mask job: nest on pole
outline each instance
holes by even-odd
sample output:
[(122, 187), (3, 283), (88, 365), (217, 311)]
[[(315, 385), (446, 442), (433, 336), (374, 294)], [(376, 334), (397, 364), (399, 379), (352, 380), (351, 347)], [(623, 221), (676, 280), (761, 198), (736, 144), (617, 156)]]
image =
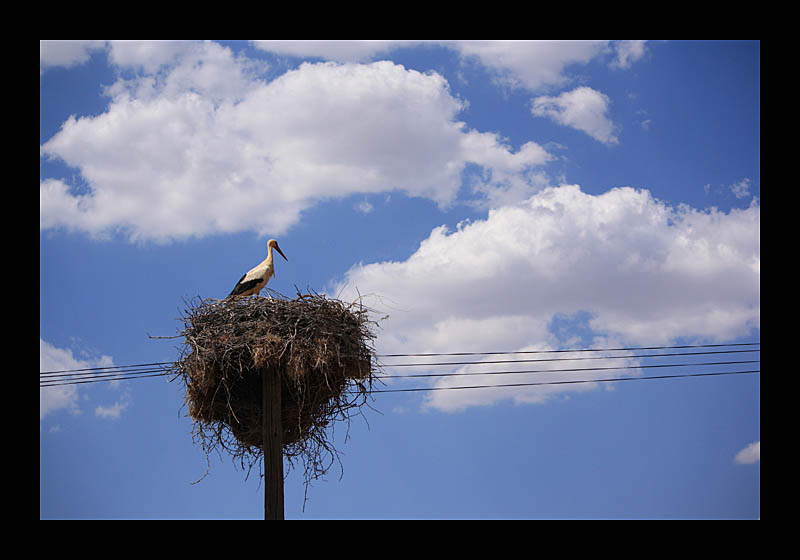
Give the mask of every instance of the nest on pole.
[(183, 380), (186, 389), (185, 400), (193, 425), (193, 439), (201, 444), (207, 456), (213, 451), (225, 450), (249, 472), (263, 457), (263, 376), (267, 368), (279, 371), (281, 382), (282, 451), (291, 468), (298, 457), (304, 462), (306, 484), (325, 474), (338, 456), (327, 428), (337, 421), (351, 419), (365, 405), (377, 376), (373, 359), (374, 322), (369, 319), (368, 310), (357, 301), (349, 304), (317, 294), (306, 294), (290, 299), (269, 289), (269, 297), (249, 297), (220, 300), (192, 299), (182, 317), (185, 327), (180, 333), (185, 339), (181, 357), (174, 365), (174, 374)]

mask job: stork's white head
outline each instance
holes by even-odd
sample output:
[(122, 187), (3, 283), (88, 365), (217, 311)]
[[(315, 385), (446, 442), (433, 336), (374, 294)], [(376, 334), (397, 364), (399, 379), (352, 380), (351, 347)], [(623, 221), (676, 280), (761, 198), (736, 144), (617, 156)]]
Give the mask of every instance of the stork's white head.
[(284, 255), (281, 249), (279, 248), (277, 240), (273, 239), (270, 239), (267, 244), (268, 249), (273, 248), (278, 251), (283, 258), (288, 262), (288, 258)]

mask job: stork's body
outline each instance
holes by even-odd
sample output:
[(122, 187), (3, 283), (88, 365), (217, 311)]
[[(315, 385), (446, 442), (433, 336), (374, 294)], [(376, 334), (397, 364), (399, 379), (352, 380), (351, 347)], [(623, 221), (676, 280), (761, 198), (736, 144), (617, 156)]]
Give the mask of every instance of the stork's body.
[(276, 240), (272, 239), (267, 243), (268, 253), (266, 259), (243, 275), (228, 297), (256, 295), (264, 288), (269, 280), (274, 274), (273, 248), (278, 251), (285, 260), (288, 260), (279, 247)]

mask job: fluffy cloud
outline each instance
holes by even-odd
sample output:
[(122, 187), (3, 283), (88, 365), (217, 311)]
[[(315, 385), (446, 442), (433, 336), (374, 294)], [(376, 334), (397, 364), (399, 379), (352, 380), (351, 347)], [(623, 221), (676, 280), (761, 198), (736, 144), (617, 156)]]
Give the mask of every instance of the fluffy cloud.
[(749, 178), (745, 178), (740, 181), (730, 186), (731, 190), (736, 197), (740, 199), (750, 197), (750, 191), (751, 181)]
[(753, 464), (760, 461), (760, 441), (756, 442), (753, 442), (737, 453), (734, 460), (739, 464)]
[(176, 99), (188, 93), (193, 93), (216, 105), (223, 103), (235, 103), (245, 98), (253, 89), (261, 86), (260, 76), (266, 68), (266, 64), (241, 56), (236, 56), (227, 48), (213, 42), (151, 41), (112, 41), (109, 46), (109, 61), (112, 65), (131, 72), (134, 77), (120, 80), (107, 89), (107, 94), (114, 98), (129, 97), (145, 104), (160, 99)]
[[(627, 369), (639, 365), (640, 361), (630, 352), (605, 353), (599, 350), (591, 353), (591, 361), (586, 361), (587, 353), (547, 353), (557, 348), (546, 342), (522, 347), (517, 351), (526, 353), (494, 354), (474, 364), (454, 367), (448, 370), (436, 367), (438, 373), (444, 372), (456, 374), (439, 378), (435, 385), (435, 390), (429, 393), (423, 403), (423, 409), (434, 409), (445, 412), (459, 412), (473, 406), (487, 406), (503, 401), (510, 401), (515, 404), (540, 404), (554, 398), (568, 398), (569, 394), (596, 390), (600, 385), (597, 381), (602, 379), (631, 377), (638, 374), (633, 370)], [(598, 336), (594, 342), (593, 348), (609, 347), (611, 341)], [(409, 370), (399, 372), (399, 368), (386, 367), (389, 374), (408, 374)], [(500, 327), (513, 328), (514, 322), (502, 318)], [(433, 368), (421, 366), (413, 368), (418, 371), (430, 372)], [(484, 321), (476, 328), (484, 328), (492, 321)], [(614, 390), (612, 385), (603, 385), (607, 390)], [(420, 385), (419, 378), (415, 378), (416, 385)]]
[(67, 68), (84, 63), (88, 61), (92, 51), (99, 50), (106, 48), (106, 41), (80, 41), (58, 40), (42, 40), (40, 43), (40, 72), (51, 67), (63, 67)]
[(138, 68), (150, 73), (154, 73), (162, 66), (169, 64), (183, 54), (213, 45), (209, 43), (194, 43), (183, 41), (110, 41), (109, 61), (117, 66), (125, 68)]
[[(534, 91), (547, 87), (562, 86), (572, 80), (565, 72), (572, 65), (584, 64), (610, 52), (614, 55), (610, 67), (625, 69), (646, 53), (645, 41), (478, 41), (350, 40), (258, 40), (251, 43), (257, 48), (282, 55), (302, 57), (311, 57), (340, 62), (369, 62), (394, 49), (424, 45), (436, 45), (451, 49), (467, 59), (477, 60), (494, 74), (500, 82)], [(173, 41), (40, 41), (40, 69), (55, 66), (72, 66), (86, 62), (92, 51), (109, 47), (109, 60), (116, 65), (123, 67), (137, 67), (149, 72), (156, 72), (161, 66), (173, 62), (183, 54), (196, 48), (196, 43)]]
[(646, 52), (646, 41), (640, 40), (626, 40), (624, 41), (618, 41), (614, 46), (615, 57), (610, 64), (611, 68), (625, 69), (629, 68), (634, 62), (642, 58)]
[[(99, 359), (81, 360), (74, 357), (71, 350), (58, 348), (40, 338), (40, 371), (58, 371), (78, 369), (92, 367), (107, 367), (113, 363), (109, 356), (103, 356)], [(40, 388), (40, 421), (47, 415), (60, 410), (66, 410), (74, 414), (81, 413), (78, 404), (78, 391), (76, 385), (58, 385), (56, 386)]]
[[(525, 88), (534, 91), (549, 87), (561, 86), (572, 80), (565, 72), (570, 65), (584, 64), (609, 51), (609, 41), (522, 41), (475, 40), (471, 41), (254, 41), (254, 45), (263, 50), (285, 55), (304, 57), (315, 57), (342, 62), (363, 62), (373, 59), (390, 50), (421, 45), (433, 45), (451, 49), (465, 59), (477, 61), (493, 74), (497, 82), (508, 86)], [(615, 48), (619, 54), (617, 59), (628, 64), (636, 59), (640, 42), (620, 42)]]
[(420, 41), (345, 40), (257, 40), (252, 42), (254, 46), (262, 50), (282, 55), (301, 57), (312, 57), (341, 62), (368, 62), (383, 52), (406, 46), (413, 46), (422, 42)]
[[(599, 348), (610, 340), (628, 344), (670, 343), (680, 337), (720, 341), (745, 335), (760, 324), (760, 208), (754, 205), (744, 210), (702, 212), (685, 206), (673, 208), (653, 199), (647, 191), (621, 187), (596, 196), (583, 193), (577, 185), (543, 189), (524, 203), (492, 209), (487, 219), (460, 225), (456, 232), (437, 227), (407, 261), (364, 264), (354, 267), (334, 290), (344, 299), (367, 293), (367, 305), (391, 315), (383, 324), (379, 351), (383, 353), (550, 349), (559, 345), (549, 327), (555, 316), (576, 316), (585, 312)], [(486, 404), (511, 396), (500, 389), (488, 391), (438, 391), (430, 399), (440, 408), (450, 410), (463, 406), (466, 398)], [(575, 391), (583, 386), (557, 386), (513, 392), (514, 398), (535, 401), (547, 392)], [(450, 377), (450, 382), (465, 384), (463, 379)]]
[(606, 95), (589, 87), (582, 86), (554, 97), (542, 96), (533, 99), (531, 110), (534, 116), (547, 117), (558, 123), (584, 132), (602, 143), (612, 145), (618, 143), (615, 124), (608, 117), (610, 99)]
[[(64, 409), (77, 413), (79, 409), (77, 401), (78, 397), (76, 386), (67, 385), (47, 388), (40, 388), (40, 421), (49, 413)], [(77, 368), (86, 367), (72, 357), (72, 351), (59, 349), (40, 339), (40, 371), (58, 371)]]
[(128, 408), (130, 398), (129, 393), (125, 392), (121, 398), (112, 405), (108, 406), (98, 405), (95, 409), (95, 416), (102, 418), (116, 420), (120, 418), (123, 411)]
[(477, 58), (480, 62), (495, 73), (499, 82), (515, 87), (520, 87), (533, 91), (548, 87), (562, 86), (571, 80), (564, 72), (570, 65), (587, 63), (607, 50), (609, 41), (457, 41), (449, 44), (464, 56)]
[[(259, 80), (250, 62), (211, 42), (163, 52), (155, 58), (170, 65), (153, 74), (141, 66), (136, 78), (119, 81), (108, 89), (112, 99), (106, 112), (92, 117), (69, 118), (58, 132), (40, 148), (42, 156), (58, 158), (79, 170), (89, 189), (80, 190), (54, 177), (40, 182), (40, 228), (62, 227), (101, 236), (120, 230), (134, 240), (166, 241), (221, 232), (251, 231), (278, 236), (298, 220), (302, 210), (326, 198), (401, 189), (411, 196), (428, 197), (444, 207), (454, 201), (466, 164), (479, 165), (485, 178), (475, 186), (482, 197), (524, 198), (541, 187), (541, 178), (531, 171), (549, 160), (547, 152), (531, 141), (515, 151), (495, 135), (467, 129), (456, 117), (464, 104), (450, 93), (447, 82), (436, 73), (423, 74), (386, 61), (369, 64), (305, 64), (268, 83)], [(135, 50), (122, 54), (114, 43), (111, 57), (133, 66), (149, 57)]]

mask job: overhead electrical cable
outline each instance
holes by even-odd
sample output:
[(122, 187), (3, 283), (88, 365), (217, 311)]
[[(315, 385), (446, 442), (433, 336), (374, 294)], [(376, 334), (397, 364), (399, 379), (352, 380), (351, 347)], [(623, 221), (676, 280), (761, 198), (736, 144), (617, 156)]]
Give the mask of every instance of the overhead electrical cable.
[(101, 382), (122, 380), (137, 379), (153, 377), (162, 377), (170, 374), (164, 372), (160, 373), (145, 375), (121, 376), (107, 379), (105, 378), (100, 379), (98, 378), (72, 381), (50, 382), (52, 383), (44, 382), (40, 382), (40, 387), (51, 387), (63, 385), (75, 385), (80, 384)]
[[(428, 387), (385, 389), (376, 389), (369, 392), (374, 393), (385, 393), (408, 392), (487, 388), (537, 386), (605, 382), (635, 380), (648, 380), (729, 375), (760, 373), (760, 370), (744, 370), (740, 371), (710, 372), (697, 372), (693, 373), (653, 376), (625, 377), (594, 379), (565, 380), (537, 382), (463, 386), (445, 387)], [(130, 377), (122, 376), (110, 379), (94, 379), (40, 384), (41, 387), (47, 387), (129, 379), (136, 379), (144, 377), (159, 377), (169, 375), (163, 372), (149, 375), (137, 375)], [(674, 365), (652, 366), (643, 366), (628, 368), (584, 368), (574, 371), (597, 371), (607, 369), (637, 369), (645, 367), (679, 367), (679, 363)], [(538, 370), (534, 372), (492, 372), (476, 373), (472, 375), (489, 375), (503, 373), (546, 373), (558, 371), (572, 371), (570, 370)], [(709, 364), (689, 364), (696, 366)], [(755, 363), (753, 362), (739, 362), (743, 363)], [(451, 374), (455, 375), (465, 375), (463, 374)]]
[(64, 377), (52, 378), (40, 378), (40, 384), (45, 383), (54, 383), (66, 381), (74, 381), (86, 379), (96, 379), (100, 380), (105, 379), (112, 379), (121, 376), (133, 376), (131, 377), (141, 376), (145, 374), (160, 373), (165, 371), (161, 369), (152, 369), (150, 370), (146, 370), (134, 372), (118, 372), (103, 374), (94, 374), (88, 375), (84, 374), (70, 375), (65, 375)]
[[(39, 387), (49, 387), (168, 376), (173, 362), (151, 362), (126, 366), (105, 366), (41, 372), (39, 376)], [(392, 378), (411, 378), (535, 374), (621, 370), (626, 370), (754, 364), (760, 361), (755, 360), (713, 361), (687, 363), (645, 364), (589, 367), (492, 371), (477, 371), (434, 373), (388, 374), (380, 376), (381, 379)], [(650, 359), (677, 356), (695, 356), (715, 354), (731, 354), (760, 352), (760, 348), (745, 349), (709, 350), (697, 352), (665, 352), (654, 354), (632, 354), (616, 356), (575, 356), (571, 357), (424, 363), (378, 364), (381, 368), (406, 367), (454, 366), (474, 366), (498, 364), (545, 362), (579, 361), (592, 360), (599, 363), (612, 359)], [(597, 352), (718, 348), (729, 348), (747, 346), (759, 346), (760, 342), (753, 343), (717, 344), (623, 348), (556, 350), (543, 350), (512, 352), (466, 352), (435, 354), (399, 354), (382, 356), (413, 357), (473, 355), (534, 354), (578, 352)], [(425, 387), (421, 388), (376, 390), (372, 392), (397, 392), (439, 390), (449, 387)], [(537, 384), (589, 383), (597, 380), (545, 381)], [(526, 386), (530, 383), (517, 384), (489, 385), (484, 387), (515, 386)], [(713, 375), (721, 375), (729, 373), (757, 373), (756, 369), (743, 372), (718, 372)], [(692, 377), (696, 375), (680, 374), (666, 377)], [(626, 377), (621, 379), (648, 379), (645, 377)], [(665, 376), (657, 376), (650, 379), (663, 379)]]
[(760, 352), (760, 348), (750, 350), (726, 350), (691, 352), (680, 352), (656, 354), (638, 354), (615, 356), (587, 356), (560, 358), (540, 358), (524, 359), (502, 360), (488, 360), (457, 362), (402, 363), (396, 364), (379, 364), (384, 367), (419, 367), (440, 366), (492, 364), (509, 363), (523, 363), (546, 362), (592, 360), (624, 359), (687, 356), (740, 353), (756, 352)]
[[(615, 366), (607, 366), (580, 368), (564, 368), (525, 370), (480, 371), (436, 373), (396, 374), (383, 375), (380, 379), (391, 378), (412, 378), (435, 377), (466, 376), (503, 375), (541, 373), (556, 373), (571, 372), (636, 369), (666, 368), (748, 364), (760, 362), (757, 360), (737, 360), (731, 361), (676, 363)], [(98, 372), (70, 374), (41, 374), (49, 376), (40, 380), (40, 386), (55, 386), (63, 384), (71, 384), (118, 380), (123, 379), (134, 379), (140, 377), (153, 377), (169, 375), (163, 368), (137, 368), (139, 369), (119, 370), (110, 372), (106, 370)], [(476, 362), (480, 364), (485, 362)]]
[[(426, 357), (472, 355), (515, 355), (522, 354), (600, 352), (654, 350), (705, 348), (738, 347), (745, 346), (760, 346), (760, 341), (750, 343), (715, 344), (693, 345), (661, 346), (612, 348), (546, 350), (474, 352), (432, 353), (385, 354), (377, 354), (376, 358), (405, 357)], [(133, 368), (150, 367), (171, 367), (175, 362), (153, 362), (149, 363), (115, 366), (105, 366), (40, 372), (40, 376), (47, 376), (53, 374), (69, 374), (77, 372), (108, 372), (118, 370), (128, 370)], [(658, 353), (646, 357), (659, 357)], [(755, 352), (760, 350), (743, 350), (743, 352), (751, 351)], [(489, 362), (475, 362), (479, 363), (491, 363)]]
[(647, 350), (681, 349), (704, 348), (736, 347), (760, 345), (759, 341), (750, 343), (712, 344), (690, 345), (660, 346), (638, 347), (611, 348), (581, 349), (541, 350), (516, 351), (470, 352), (432, 353), (392, 354), (380, 354), (376, 357), (424, 357), (447, 356), (474, 355), (494, 355), (517, 354), (557, 353), (584, 352), (636, 351)]
[(741, 361), (704, 362), (696, 363), (664, 364), (633, 365), (627, 366), (615, 366), (580, 368), (539, 369), (535, 370), (509, 370), (505, 371), (465, 372), (432, 373), (410, 374), (393, 374), (381, 376), (380, 379), (391, 378), (445, 377), (458, 376), (477, 376), (496, 375), (519, 374), (542, 373), (555, 373), (589, 371), (620, 370), (628, 370), (658, 368), (692, 367), (718, 365), (737, 365), (744, 364), (759, 363), (761, 360), (745, 360)]
[(595, 379), (569, 380), (538, 382), (464, 386), (442, 387), (405, 388), (393, 389), (380, 389), (369, 391), (372, 393), (389, 393), (430, 391), (492, 388), (538, 386), (591, 383), (645, 380), (656, 380), (699, 377), (732, 375), (760, 373), (760, 370), (744, 370), (742, 371), (718, 372), (692, 373), (669, 375), (634, 377), (626, 377)]
[(112, 366), (103, 366), (88, 368), (84, 368), (65, 370), (58, 370), (54, 371), (40, 372), (40, 375), (47, 375), (80, 372), (103, 371), (110, 371), (122, 369), (131, 369), (156, 366), (168, 366), (173, 364), (175, 362), (152, 362), (152, 363)]
[(56, 381), (66, 379), (73, 379), (98, 377), (105, 377), (117, 375), (125, 375), (130, 374), (162, 372), (165, 371), (165, 367), (157, 368), (140, 368), (113, 370), (103, 370), (95, 372), (62, 373), (56, 374), (40, 374), (40, 381)]

